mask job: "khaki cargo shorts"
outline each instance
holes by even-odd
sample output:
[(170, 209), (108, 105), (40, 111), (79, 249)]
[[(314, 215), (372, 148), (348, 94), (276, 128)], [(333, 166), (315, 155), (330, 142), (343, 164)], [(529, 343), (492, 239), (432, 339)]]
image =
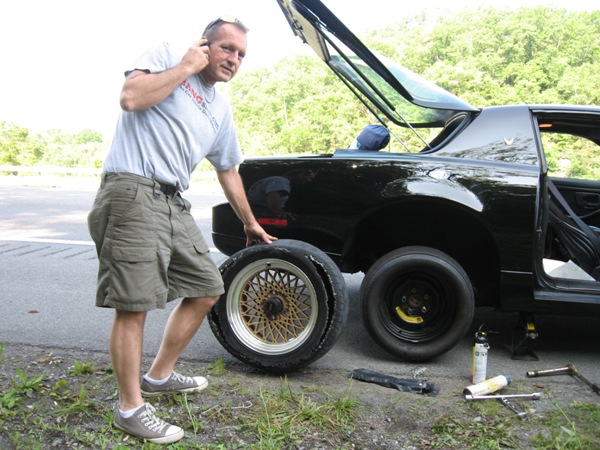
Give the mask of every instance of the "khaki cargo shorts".
[(209, 250), (190, 212), (191, 205), (176, 192), (169, 195), (161, 191), (161, 184), (151, 179), (127, 173), (106, 173), (103, 178), (92, 209), (88, 216), (88, 227), (97, 249), (99, 264), (96, 306), (113, 308), (126, 311), (146, 311), (165, 307), (167, 302), (184, 297), (207, 297), (221, 295), (224, 291), (221, 275), (210, 255)]

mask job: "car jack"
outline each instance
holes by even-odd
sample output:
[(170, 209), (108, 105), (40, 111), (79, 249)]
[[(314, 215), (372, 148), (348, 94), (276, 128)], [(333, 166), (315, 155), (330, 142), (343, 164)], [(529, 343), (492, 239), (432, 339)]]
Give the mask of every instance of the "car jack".
[(512, 344), (510, 348), (513, 360), (521, 360), (538, 361), (539, 359), (533, 350), (533, 349), (537, 342), (538, 333), (535, 327), (533, 314), (521, 312), (518, 323), (513, 330), (512, 339)]

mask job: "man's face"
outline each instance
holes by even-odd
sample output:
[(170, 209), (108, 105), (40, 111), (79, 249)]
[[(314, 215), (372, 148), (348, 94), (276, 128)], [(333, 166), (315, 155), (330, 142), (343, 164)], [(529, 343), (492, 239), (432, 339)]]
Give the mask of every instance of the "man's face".
[(209, 65), (201, 72), (208, 83), (212, 84), (219, 82), (228, 82), (234, 77), (238, 70), (246, 53), (247, 43), (246, 35), (243, 30), (233, 24), (222, 24), (216, 31), (216, 35), (210, 41)]

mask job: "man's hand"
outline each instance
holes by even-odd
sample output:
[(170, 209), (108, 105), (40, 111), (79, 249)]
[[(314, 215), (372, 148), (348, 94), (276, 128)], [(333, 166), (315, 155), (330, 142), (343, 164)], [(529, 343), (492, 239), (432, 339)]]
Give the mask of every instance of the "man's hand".
[(253, 224), (244, 226), (244, 230), (247, 237), (246, 245), (247, 247), (258, 243), (265, 243), (269, 244), (278, 239), (270, 235), (257, 223), (259, 222), (254, 222)]
[(209, 64), (210, 51), (207, 38), (202, 38), (194, 43), (188, 50), (179, 64), (162, 72), (152, 73), (140, 70), (135, 70), (128, 75), (121, 91), (120, 104), (123, 111), (135, 111), (144, 110), (156, 105), (162, 101), (169, 95), (184, 81), (190, 76), (200, 72)]
[(206, 38), (202, 38), (191, 45), (182, 59), (181, 64), (187, 67), (191, 73), (198, 73), (204, 69), (209, 64), (210, 58), (210, 53), (209, 42)]
[(268, 235), (255, 218), (247, 199), (241, 178), (235, 167), (224, 171), (217, 171), (218, 179), (223, 189), (225, 195), (238, 217), (244, 224), (244, 230), (247, 237), (246, 246), (258, 243), (265, 243), (269, 244), (278, 238)]

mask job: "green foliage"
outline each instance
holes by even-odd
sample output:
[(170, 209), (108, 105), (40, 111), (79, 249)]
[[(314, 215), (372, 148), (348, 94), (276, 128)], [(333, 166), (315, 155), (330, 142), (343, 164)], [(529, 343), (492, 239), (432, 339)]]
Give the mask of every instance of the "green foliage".
[(244, 428), (247, 432), (258, 436), (261, 449), (293, 448), (302, 443), (302, 435), (308, 433), (326, 436), (336, 431), (346, 433), (354, 429), (357, 414), (356, 409), (361, 405), (355, 398), (345, 397), (325, 403), (317, 402), (305, 394), (293, 391), (287, 383), (279, 391), (277, 395), (261, 389), (260, 394), (262, 413), (259, 417), (254, 416), (251, 421), (247, 421)]
[(557, 402), (552, 402), (556, 410), (547, 418), (547, 424), (551, 432), (551, 436), (547, 436), (540, 434), (535, 435), (532, 441), (536, 449), (565, 449), (563, 450), (590, 448), (599, 448), (600, 444), (600, 432), (597, 425), (600, 420), (600, 408), (597, 404), (589, 403), (576, 402), (563, 409)]
[(106, 151), (106, 145), (101, 134), (92, 130), (84, 130), (75, 134), (71, 134), (58, 130), (51, 130), (34, 136), (26, 129), (13, 124), (0, 121), (0, 165), (21, 166), (57, 166), (71, 168), (97, 168), (101, 166), (101, 162)]
[(69, 134), (56, 130), (51, 130), (40, 137), (43, 143), (44, 150), (42, 155), (38, 162), (41, 165), (84, 168), (97, 168), (97, 161), (102, 159), (106, 150), (101, 134), (91, 130), (87, 130), (74, 134)]
[(11, 380), (13, 384), (15, 392), (21, 395), (28, 397), (32, 397), (33, 393), (42, 390), (42, 383), (46, 375), (39, 375), (29, 378), (20, 370), (16, 369), (17, 378), (14, 378)]
[(79, 392), (77, 396), (68, 398), (69, 404), (66, 406), (55, 409), (52, 413), (56, 415), (66, 416), (77, 413), (85, 415), (91, 415), (93, 410), (96, 405), (95, 403), (86, 400), (86, 390), (82, 385)]
[(75, 359), (73, 368), (69, 370), (69, 374), (73, 376), (82, 375), (87, 375), (92, 374), (94, 370), (94, 366), (93, 362), (89, 361), (83, 361), (81, 362)]
[(206, 372), (214, 376), (220, 376), (224, 374), (227, 370), (226, 365), (223, 359), (219, 358), (214, 362), (206, 366)]
[(42, 153), (42, 148), (40, 143), (35, 138), (31, 138), (27, 129), (2, 121), (0, 124), (0, 164), (7, 165), (30, 165), (35, 163), (40, 157)]
[(558, 177), (596, 180), (600, 179), (600, 156), (598, 153), (598, 146), (593, 142), (585, 138), (577, 137), (570, 135), (541, 133), (542, 141), (548, 164), (548, 171), (550, 176)]
[(414, 46), (414, 51), (407, 62), (399, 59), (414, 70), (452, 92), (478, 106), (518, 103), (564, 103), (599, 104), (597, 81), (593, 75), (600, 67), (600, 62), (597, 57), (600, 50), (600, 31), (597, 12), (572, 13), (562, 9), (535, 7), (510, 11), (491, 8), (462, 12), (454, 16), (441, 18), (429, 33), (423, 28), (422, 44)]
[(271, 69), (260, 69), (233, 80), (229, 87), (232, 106), (236, 119), (238, 134), (245, 154), (257, 156), (276, 154), (300, 153), (304, 154), (321, 153), (348, 146), (356, 136), (357, 132), (369, 121), (352, 95), (330, 70), (318, 58), (302, 56), (283, 60)]

